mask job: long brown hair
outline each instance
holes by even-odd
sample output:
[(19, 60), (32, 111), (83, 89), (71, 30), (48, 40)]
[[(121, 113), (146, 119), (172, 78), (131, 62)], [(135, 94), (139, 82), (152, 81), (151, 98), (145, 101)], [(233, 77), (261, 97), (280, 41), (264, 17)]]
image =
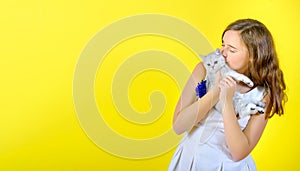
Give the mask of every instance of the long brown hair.
[(256, 86), (263, 86), (266, 91), (268, 99), (268, 103), (266, 106), (266, 118), (271, 118), (275, 114), (282, 115), (284, 112), (283, 105), (287, 100), (287, 96), (285, 92), (286, 87), (283, 76), (283, 72), (279, 67), (279, 63), (274, 43), (272, 36), (270, 32), (265, 25), (258, 21), (253, 19), (241, 19), (234, 22), (227, 26), (222, 35), (222, 39), (226, 31), (231, 30), (239, 31), (240, 34), (243, 41), (246, 45), (248, 49), (250, 59), (249, 62), (249, 76)]

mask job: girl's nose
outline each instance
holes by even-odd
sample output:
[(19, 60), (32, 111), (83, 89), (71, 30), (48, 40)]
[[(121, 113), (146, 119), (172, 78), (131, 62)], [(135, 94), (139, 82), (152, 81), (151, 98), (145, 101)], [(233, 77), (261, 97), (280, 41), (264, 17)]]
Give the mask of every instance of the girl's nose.
[(227, 53), (225, 49), (224, 50), (224, 46), (221, 50), (221, 54), (226, 58), (227, 57)]

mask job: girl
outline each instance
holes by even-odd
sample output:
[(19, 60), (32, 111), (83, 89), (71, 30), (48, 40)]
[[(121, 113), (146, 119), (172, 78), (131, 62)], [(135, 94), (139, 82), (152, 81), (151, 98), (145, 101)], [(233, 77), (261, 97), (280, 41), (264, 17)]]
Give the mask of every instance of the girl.
[[(250, 78), (254, 84), (253, 89), (237, 81), (230, 77), (221, 78), (220, 73), (215, 85), (205, 95), (198, 100), (195, 95), (195, 88), (199, 80), (204, 80), (206, 73), (203, 63), (199, 63), (194, 69), (184, 89), (178, 102), (174, 113), (173, 126), (174, 131), (178, 134), (186, 133), (178, 146), (171, 162), (169, 166), (169, 170), (179, 170), (183, 171), (192, 170), (208, 171), (223, 170), (236, 170), (240, 171), (247, 170), (256, 170), (256, 166), (250, 154), (258, 142), (263, 132), (269, 118), (276, 114), (280, 115), (284, 114), (283, 105), (286, 102), (285, 85), (282, 72), (279, 66), (278, 60), (272, 36), (267, 28), (261, 22), (251, 19), (241, 19), (230, 24), (225, 30), (222, 35), (222, 47), (221, 52), (230, 68)], [(256, 114), (239, 119), (236, 115), (232, 101), (233, 93), (237, 91), (243, 94), (254, 94), (258, 92), (258, 88), (264, 90), (265, 96), (255, 99), (266, 103), (265, 114)], [(219, 109), (215, 106), (221, 106)]]

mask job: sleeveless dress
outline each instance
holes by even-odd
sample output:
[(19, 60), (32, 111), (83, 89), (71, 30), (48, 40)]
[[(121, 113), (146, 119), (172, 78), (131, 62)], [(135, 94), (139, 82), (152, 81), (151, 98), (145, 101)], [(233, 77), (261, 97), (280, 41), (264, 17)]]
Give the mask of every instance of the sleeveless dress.
[[(225, 137), (223, 120), (220, 106), (219, 101), (211, 110), (209, 114), (205, 120), (198, 124), (198, 127), (194, 127), (189, 133), (185, 133), (173, 156), (168, 169), (170, 171), (255, 171), (256, 169), (255, 163), (250, 155), (239, 161), (235, 162), (232, 158), (226, 143)], [(260, 101), (263, 100), (264, 92), (262, 87), (257, 87), (242, 95), (245, 97), (247, 96)], [(245, 128), (250, 118), (249, 115), (245, 117), (237, 120), (242, 131)]]

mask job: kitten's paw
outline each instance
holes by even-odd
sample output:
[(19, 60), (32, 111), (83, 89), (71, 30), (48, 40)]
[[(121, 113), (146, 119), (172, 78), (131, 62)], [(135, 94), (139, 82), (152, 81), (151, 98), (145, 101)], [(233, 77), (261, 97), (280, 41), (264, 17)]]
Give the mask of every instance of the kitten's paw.
[(252, 87), (254, 86), (254, 83), (251, 81), (243, 81), (247, 86)]
[(258, 106), (250, 108), (250, 112), (251, 110), (250, 115), (251, 115), (259, 113), (260, 114), (264, 114), (265, 112), (265, 108)]
[(265, 109), (261, 107), (257, 106), (254, 108), (249, 109), (251, 110), (251, 113), (249, 114), (257, 114), (255, 113), (264, 114), (265, 113)]
[(254, 85), (254, 83), (252, 81), (247, 84), (249, 87), (253, 87)]
[(263, 114), (265, 113), (265, 109), (263, 108), (260, 110), (258, 110), (258, 113)]
[(247, 80), (245, 77), (244, 79), (240, 80), (248, 86), (251, 87), (255, 86), (254, 85), (254, 84), (251, 80), (247, 78)]
[(257, 104), (255, 105), (262, 108), (264, 108), (266, 107), (266, 104), (264, 102), (258, 101), (253, 103)]
[[(248, 115), (259, 114), (264, 114), (265, 112), (265, 111), (264, 107), (259, 106), (254, 103), (249, 103), (249, 105), (248, 103), (242, 111), (240, 111), (239, 116), (240, 118), (244, 117)], [(263, 102), (262, 104), (264, 104)]]

